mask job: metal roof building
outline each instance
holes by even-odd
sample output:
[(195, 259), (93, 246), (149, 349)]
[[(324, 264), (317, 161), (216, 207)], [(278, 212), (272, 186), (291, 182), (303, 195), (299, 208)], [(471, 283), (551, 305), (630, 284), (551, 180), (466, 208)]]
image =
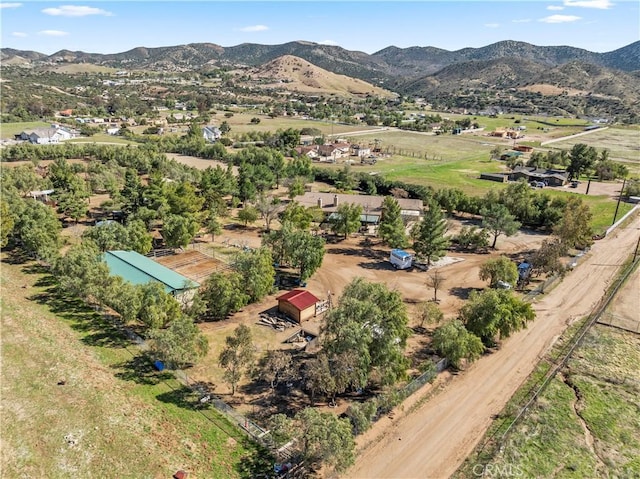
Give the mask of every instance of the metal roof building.
[(121, 277), (128, 282), (135, 285), (142, 284), (146, 284), (153, 281), (163, 284), (165, 291), (175, 296), (200, 287), (199, 283), (195, 282), (176, 272), (136, 252), (132, 251), (123, 251), (118, 250), (105, 252), (103, 258), (109, 268), (111, 274)]

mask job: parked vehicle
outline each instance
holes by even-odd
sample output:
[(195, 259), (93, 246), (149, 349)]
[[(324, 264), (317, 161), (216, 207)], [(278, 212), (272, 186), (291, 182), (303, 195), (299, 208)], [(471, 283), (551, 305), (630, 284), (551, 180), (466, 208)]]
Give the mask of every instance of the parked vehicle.
[(413, 260), (413, 256), (409, 253), (403, 250), (397, 249), (393, 249), (390, 254), (390, 258), (389, 260), (396, 269), (407, 269), (411, 267)]

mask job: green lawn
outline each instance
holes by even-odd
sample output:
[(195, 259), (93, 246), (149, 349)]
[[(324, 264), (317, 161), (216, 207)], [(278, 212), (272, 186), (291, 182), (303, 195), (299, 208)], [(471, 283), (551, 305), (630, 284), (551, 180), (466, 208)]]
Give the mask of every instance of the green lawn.
[(5, 139), (13, 139), (15, 135), (19, 134), (25, 130), (39, 128), (45, 128), (50, 126), (50, 123), (46, 122), (37, 121), (35, 122), (28, 122), (6, 123), (0, 123), (0, 138)]
[(197, 408), (197, 396), (174, 380), (170, 374), (156, 372), (146, 358), (106, 321), (78, 302), (60, 296), (55, 290), (49, 276), (33, 265), (9, 264), (4, 253), (2, 268), (2, 393), (3, 397), (1, 470), (8, 477), (170, 477), (179, 469), (188, 470), (195, 477), (235, 478), (254, 477), (268, 465), (256, 446), (249, 442), (243, 434), (215, 411), (207, 408), (207, 418)]

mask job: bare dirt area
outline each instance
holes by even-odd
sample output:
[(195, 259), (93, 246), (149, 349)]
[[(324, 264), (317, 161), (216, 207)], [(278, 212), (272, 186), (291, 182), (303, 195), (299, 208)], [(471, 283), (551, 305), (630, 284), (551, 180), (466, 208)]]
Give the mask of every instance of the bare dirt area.
[[(637, 215), (633, 220), (594, 245), (582, 263), (557, 286), (534, 303), (537, 318), (526, 330), (520, 331), (504, 342), (500, 349), (480, 359), (461, 374), (454, 376), (439, 393), (412, 412), (396, 419), (393, 425), (367, 444), (358, 441), (361, 452), (356, 464), (344, 477), (353, 478), (407, 478), (436, 479), (449, 477), (472, 451), (491, 423), (492, 416), (500, 412), (508, 400), (533, 370), (537, 362), (571, 323), (589, 313), (597, 303), (636, 244), (640, 228), (640, 219)], [(428, 390), (424, 389), (416, 394), (425, 394)]]
[[(216, 166), (220, 166), (221, 168), (226, 169), (228, 164), (220, 161), (201, 158), (192, 156), (184, 155), (173, 153), (164, 153), (169, 158), (186, 165), (200, 170), (204, 170), (209, 167), (215, 168)], [(234, 166), (233, 169), (234, 174), (238, 174), (237, 167)]]

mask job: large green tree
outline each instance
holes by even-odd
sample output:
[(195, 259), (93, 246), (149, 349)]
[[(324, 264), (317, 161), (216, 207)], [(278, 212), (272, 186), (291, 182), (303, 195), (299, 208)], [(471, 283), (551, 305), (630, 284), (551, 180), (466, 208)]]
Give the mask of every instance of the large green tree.
[(408, 320), (407, 312), (401, 296), (398, 291), (390, 291), (384, 284), (368, 282), (361, 278), (356, 278), (345, 288), (337, 306), (327, 314), (323, 335), (323, 344), (329, 356), (334, 357), (346, 351), (354, 351), (358, 364), (353, 366), (366, 383), (373, 375), (380, 384), (392, 384), (404, 375), (407, 365), (404, 350), (410, 331), (407, 326)]
[(205, 357), (209, 348), (207, 339), (198, 328), (191, 318), (183, 315), (171, 322), (168, 328), (151, 330), (148, 336), (151, 343), (152, 351), (159, 357), (169, 364), (177, 368), (182, 368), (190, 365)]
[(213, 272), (205, 282), (200, 294), (206, 305), (206, 316), (215, 320), (220, 320), (224, 319), (230, 314), (239, 310), (248, 303), (249, 298), (244, 291), (242, 275), (236, 272)]
[(489, 347), (493, 346), (498, 338), (503, 339), (524, 328), (527, 322), (535, 319), (535, 314), (530, 304), (519, 299), (510, 290), (501, 290), (489, 289), (481, 292), (473, 291), (468, 300), (460, 311), (459, 316), (468, 330), (482, 339), (483, 344)]
[(162, 235), (167, 246), (167, 247), (172, 248), (186, 247), (192, 240), (196, 234), (199, 228), (198, 222), (190, 215), (179, 216), (177, 215), (169, 214), (164, 219), (162, 230)]
[(561, 219), (553, 229), (554, 234), (558, 236), (564, 248), (585, 248), (593, 243), (591, 224), (592, 214), (588, 205), (583, 202), (580, 198), (572, 196), (568, 200)]
[(499, 256), (501, 257), (491, 259), (482, 264), (479, 273), (480, 280), (489, 280), (490, 282), (489, 286), (495, 289), (500, 281), (507, 283), (511, 285), (515, 285), (518, 279), (518, 270), (516, 264), (508, 258), (504, 256)]
[(314, 235), (306, 231), (296, 231), (287, 238), (285, 238), (285, 255), (288, 259), (289, 264), (299, 271), (299, 279), (304, 282), (313, 275), (313, 274), (322, 264), (325, 252), (325, 241), (322, 237)]
[(233, 335), (225, 337), (225, 347), (220, 353), (218, 358), (219, 364), (224, 370), (224, 379), (231, 385), (232, 391), (232, 395), (234, 395), (238, 384), (246, 370), (250, 368), (254, 361), (255, 355), (255, 348), (251, 331), (248, 326), (242, 324), (234, 330)]
[(330, 220), (332, 231), (337, 235), (343, 235), (345, 239), (351, 234), (358, 231), (361, 223), (360, 219), (363, 210), (361, 205), (355, 204), (344, 203), (339, 205), (336, 212), (331, 215)]
[(567, 168), (567, 172), (569, 173), (569, 179), (578, 178), (583, 174), (585, 174), (593, 168), (598, 156), (595, 148), (582, 143), (578, 143), (573, 146), (570, 152), (570, 162)]
[(386, 196), (383, 201), (382, 210), (382, 214), (378, 230), (378, 234), (385, 244), (393, 248), (404, 248), (407, 244), (407, 238), (405, 232), (405, 226), (401, 214), (401, 210), (397, 200), (390, 196)]
[(25, 207), (20, 211), (15, 223), (14, 230), (14, 234), (20, 245), (25, 252), (37, 258), (46, 262), (53, 262), (59, 255), (59, 250), (61, 242), (60, 233), (61, 229), (61, 225), (52, 208), (34, 200), (28, 200), (20, 205)]
[(493, 236), (492, 248), (496, 247), (497, 240), (500, 235), (512, 236), (516, 233), (521, 225), (509, 211), (506, 206), (498, 203), (492, 203), (482, 208), (480, 213), (483, 217), (483, 227), (490, 231)]
[(450, 242), (444, 235), (446, 231), (446, 221), (438, 203), (431, 199), (421, 221), (415, 225), (412, 232), (413, 240), (413, 248), (418, 256), (426, 259), (429, 265), (443, 256)]
[(249, 297), (250, 302), (258, 302), (273, 290), (275, 271), (273, 261), (270, 250), (264, 247), (256, 249), (240, 253), (234, 258), (233, 267), (242, 277), (243, 289)]
[(355, 457), (355, 442), (353, 437), (351, 423), (347, 418), (338, 418), (335, 414), (328, 412), (321, 412), (314, 408), (305, 408), (296, 415), (296, 420), (298, 424), (299, 438), (302, 451), (305, 460), (312, 464), (324, 465), (334, 468), (338, 471), (342, 471), (354, 463)]
[(479, 358), (484, 350), (484, 346), (480, 338), (466, 329), (462, 321), (458, 320), (453, 320), (437, 328), (434, 332), (432, 344), (433, 348), (441, 355), (445, 357), (456, 368), (460, 368), (462, 359), (471, 362)]
[(102, 290), (108, 286), (109, 276), (109, 267), (101, 260), (100, 252), (93, 242), (84, 242), (71, 246), (64, 256), (57, 259), (54, 265), (53, 272), (57, 279), (62, 290), (68, 294), (84, 299), (97, 298)]
[(164, 285), (155, 281), (140, 286), (141, 307), (139, 311), (139, 318), (142, 323), (150, 329), (160, 329), (166, 327), (182, 315), (180, 305), (175, 298), (165, 291)]
[(9, 237), (12, 233), (14, 228), (15, 223), (13, 215), (10, 210), (9, 204), (3, 199), (0, 202), (0, 247), (4, 247), (7, 245)]

